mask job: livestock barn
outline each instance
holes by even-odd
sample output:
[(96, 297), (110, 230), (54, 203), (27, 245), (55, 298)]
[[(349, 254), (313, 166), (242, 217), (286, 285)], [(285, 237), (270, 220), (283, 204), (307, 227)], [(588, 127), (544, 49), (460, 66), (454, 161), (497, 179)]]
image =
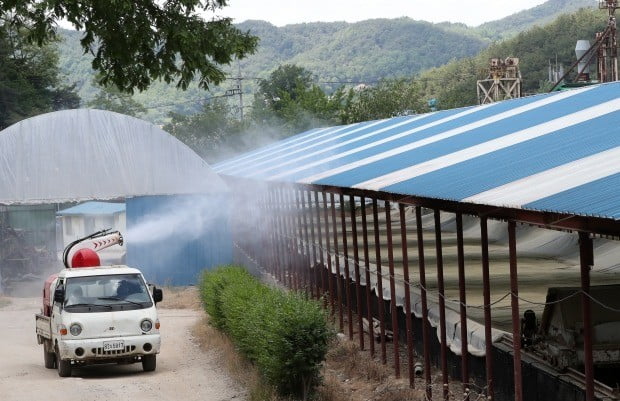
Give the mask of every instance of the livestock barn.
[[(311, 130), (213, 166), (232, 188), (238, 212), (233, 222), (234, 256), (238, 262), (266, 271), (285, 285), (318, 298), (323, 297), (343, 332), (385, 363), (393, 364), (396, 375), (408, 375), (411, 386), (425, 388), (427, 397), (461, 399), (482, 394), (493, 400), (619, 400), (620, 333), (620, 162), (620, 82), (466, 108)], [(431, 366), (439, 368), (442, 383), (431, 382)], [(450, 382), (463, 382), (456, 395)]]

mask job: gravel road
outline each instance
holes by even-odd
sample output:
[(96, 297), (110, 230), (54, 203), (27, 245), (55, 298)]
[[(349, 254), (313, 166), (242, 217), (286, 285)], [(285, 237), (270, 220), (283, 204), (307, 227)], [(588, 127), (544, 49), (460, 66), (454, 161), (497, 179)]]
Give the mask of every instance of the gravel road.
[(104, 365), (75, 369), (71, 378), (60, 378), (55, 370), (46, 369), (43, 364), (43, 349), (36, 341), (34, 314), (40, 310), (40, 298), (9, 298), (11, 304), (0, 309), (0, 397), (1, 401), (61, 401), (128, 400), (135, 401), (158, 400), (194, 400), (209, 401), (244, 400), (247, 394), (225, 374), (217, 362), (215, 353), (203, 352), (191, 336), (191, 329), (202, 317), (202, 311), (186, 309), (159, 309), (162, 327), (162, 349), (157, 361), (157, 371), (144, 374), (140, 363), (129, 365)]

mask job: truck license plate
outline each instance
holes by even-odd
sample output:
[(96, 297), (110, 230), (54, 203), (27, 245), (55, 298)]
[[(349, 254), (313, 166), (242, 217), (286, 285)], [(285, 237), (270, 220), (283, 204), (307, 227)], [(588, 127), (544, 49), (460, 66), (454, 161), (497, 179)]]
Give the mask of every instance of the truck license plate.
[(124, 348), (124, 341), (106, 341), (108, 342), (103, 342), (103, 349), (104, 351), (108, 351), (123, 350)]

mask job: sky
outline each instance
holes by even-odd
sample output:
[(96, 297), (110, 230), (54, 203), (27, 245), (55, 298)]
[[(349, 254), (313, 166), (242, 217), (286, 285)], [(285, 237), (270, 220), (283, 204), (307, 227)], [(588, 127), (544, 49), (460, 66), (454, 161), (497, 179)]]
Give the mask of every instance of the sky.
[(516, 0), (508, 2), (497, 0), (390, 0), (386, 1), (370, 0), (299, 0), (295, 1), (279, 0), (228, 0), (228, 6), (218, 11), (216, 15), (234, 18), (234, 23), (239, 23), (249, 19), (265, 20), (277, 26), (307, 22), (327, 22), (340, 21), (355, 22), (375, 18), (396, 18), (405, 16), (417, 20), (423, 20), (431, 22), (461, 22), (471, 26), (476, 26), (488, 21), (496, 20), (543, 3), (547, 0)]

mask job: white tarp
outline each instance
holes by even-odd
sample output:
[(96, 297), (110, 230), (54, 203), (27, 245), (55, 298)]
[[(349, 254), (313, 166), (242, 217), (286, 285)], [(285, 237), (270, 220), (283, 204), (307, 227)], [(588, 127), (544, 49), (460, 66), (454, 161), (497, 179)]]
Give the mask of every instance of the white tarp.
[(228, 190), (226, 185), (204, 160), (183, 143), (151, 123), (132, 117), (112, 112), (89, 109), (78, 109), (49, 113), (24, 120), (0, 132), (0, 204), (30, 204), (78, 201), (92, 199), (113, 199), (133, 196), (199, 193), (220, 193)]
[[(468, 348), (469, 353), (480, 358), (486, 355), (486, 345), (484, 329), (484, 325), (467, 318)], [(446, 307), (446, 338), (449, 349), (456, 355), (461, 355), (460, 323), (460, 314)], [(431, 299), (427, 299), (428, 311), (428, 320), (431, 326), (436, 329), (437, 338), (441, 343), (439, 311), (439, 305)], [(418, 318), (423, 318), (420, 290), (417, 288), (412, 288), (410, 292), (410, 303), (413, 315)], [(376, 265), (369, 262), (369, 269), (371, 272), (371, 288), (373, 292), (378, 293), (378, 282), (376, 276)], [(492, 327), (491, 334), (492, 342), (498, 342), (505, 336), (511, 338), (512, 334)], [(389, 278), (383, 277), (382, 284), (382, 298), (386, 301), (391, 301), (390, 294), (390, 283)], [(404, 308), (405, 304), (404, 291), (397, 289), (396, 294), (396, 305)], [(324, 251), (324, 259), (331, 258), (332, 262), (332, 274), (336, 273), (335, 266), (336, 262), (336, 258)], [(344, 270), (345, 258), (340, 255), (339, 260), (341, 268), (341, 276), (344, 276)], [(366, 286), (365, 274), (360, 274), (360, 284)], [(350, 264), (355, 263), (351, 259)]]

